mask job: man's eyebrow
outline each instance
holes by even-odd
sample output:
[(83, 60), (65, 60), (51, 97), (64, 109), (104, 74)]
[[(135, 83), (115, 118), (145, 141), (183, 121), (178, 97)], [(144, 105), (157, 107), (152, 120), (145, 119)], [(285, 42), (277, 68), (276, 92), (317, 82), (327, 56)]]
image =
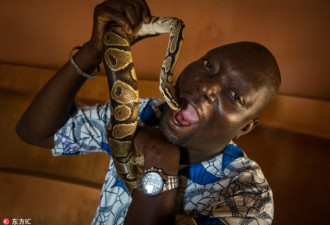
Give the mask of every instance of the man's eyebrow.
[(248, 92), (251, 88), (249, 84), (248, 83), (248, 78), (243, 72), (238, 69), (236, 69), (230, 66), (229, 68), (228, 66), (228, 73), (232, 75), (230, 80), (230, 84), (232, 84), (234, 86), (239, 86), (243, 93), (244, 92)]
[(222, 59), (219, 55), (211, 54), (207, 53), (209, 54), (207, 54), (201, 59), (205, 58), (209, 60), (209, 61), (213, 63), (214, 66), (219, 67), (216, 69), (220, 70), (222, 67)]

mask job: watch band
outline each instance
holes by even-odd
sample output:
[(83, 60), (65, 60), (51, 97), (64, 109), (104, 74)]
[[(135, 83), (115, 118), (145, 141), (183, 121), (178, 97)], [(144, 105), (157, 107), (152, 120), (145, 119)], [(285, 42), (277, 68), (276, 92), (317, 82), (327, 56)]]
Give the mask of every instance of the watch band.
[(164, 186), (163, 187), (163, 192), (166, 191), (176, 188), (180, 187), (179, 186), (179, 177), (177, 176), (164, 175), (166, 176), (166, 178), (163, 176), (165, 178), (166, 182)]

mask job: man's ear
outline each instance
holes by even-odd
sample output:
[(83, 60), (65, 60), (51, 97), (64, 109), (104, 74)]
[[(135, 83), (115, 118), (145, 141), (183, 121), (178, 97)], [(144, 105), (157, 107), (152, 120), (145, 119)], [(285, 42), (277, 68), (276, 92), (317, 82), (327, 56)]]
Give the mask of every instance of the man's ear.
[(252, 120), (247, 123), (235, 137), (235, 139), (236, 139), (243, 135), (248, 133), (254, 129), (258, 123), (259, 122), (258, 118), (253, 120)]

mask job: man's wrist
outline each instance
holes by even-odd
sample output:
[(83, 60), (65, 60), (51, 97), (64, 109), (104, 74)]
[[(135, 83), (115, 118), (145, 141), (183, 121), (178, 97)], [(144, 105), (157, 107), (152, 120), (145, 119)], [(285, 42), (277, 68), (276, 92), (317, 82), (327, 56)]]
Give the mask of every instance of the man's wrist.
[(89, 74), (93, 72), (98, 67), (101, 62), (102, 58), (102, 54), (97, 51), (91, 46), (89, 42), (86, 42), (79, 50), (74, 56), (69, 56), (71, 57), (70, 61), (73, 60), (75, 65), (82, 71), (85, 73)]
[(144, 165), (144, 169), (149, 169), (153, 167), (160, 168), (167, 174), (170, 175), (177, 175), (179, 170), (180, 153), (178, 149), (171, 149), (167, 146), (163, 147), (159, 147), (159, 149), (163, 149), (159, 151), (152, 151), (150, 155), (150, 152), (144, 154), (144, 160), (145, 158)]
[(139, 187), (138, 189), (148, 196), (156, 196), (166, 191), (171, 191), (169, 190), (175, 189), (179, 187), (179, 176), (175, 175), (169, 175), (165, 173), (162, 169), (154, 167), (149, 168), (151, 169), (146, 169), (139, 182)]
[(102, 60), (102, 49), (100, 49), (97, 47), (90, 41), (89, 41), (85, 43), (84, 43), (82, 47), (82, 51), (86, 51), (87, 54), (91, 56), (91, 58), (95, 59), (99, 64)]

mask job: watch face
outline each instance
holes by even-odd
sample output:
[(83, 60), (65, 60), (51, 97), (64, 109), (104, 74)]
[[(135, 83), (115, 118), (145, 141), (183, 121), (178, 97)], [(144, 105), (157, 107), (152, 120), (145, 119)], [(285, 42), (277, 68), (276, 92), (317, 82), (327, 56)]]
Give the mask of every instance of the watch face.
[(152, 196), (157, 195), (162, 192), (163, 186), (164, 183), (162, 178), (161, 175), (155, 172), (151, 172), (146, 174), (145, 175), (141, 181), (141, 187), (144, 193)]

